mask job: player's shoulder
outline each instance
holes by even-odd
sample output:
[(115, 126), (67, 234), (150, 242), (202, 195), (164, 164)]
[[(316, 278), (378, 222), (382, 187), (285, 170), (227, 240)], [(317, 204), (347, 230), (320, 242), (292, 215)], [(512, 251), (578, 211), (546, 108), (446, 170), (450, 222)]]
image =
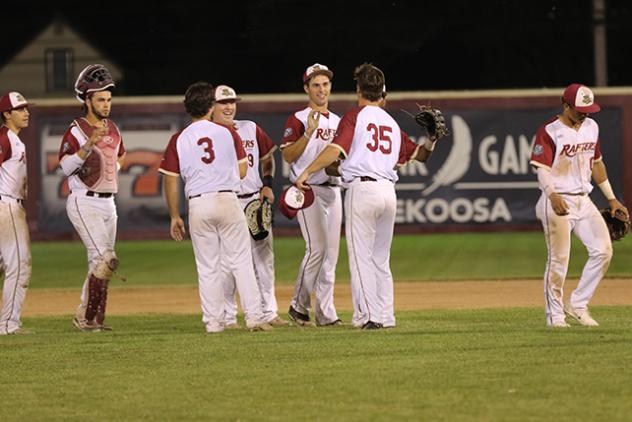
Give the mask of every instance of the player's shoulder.
[(309, 107), (305, 107), (305, 108), (295, 112), (293, 115), (296, 119), (301, 121), (302, 122), (306, 122), (308, 118), (309, 112), (310, 114), (311, 108)]
[(238, 131), (243, 130), (255, 130), (258, 126), (255, 122), (248, 120), (236, 120), (234, 121), (235, 125), (235, 129)]

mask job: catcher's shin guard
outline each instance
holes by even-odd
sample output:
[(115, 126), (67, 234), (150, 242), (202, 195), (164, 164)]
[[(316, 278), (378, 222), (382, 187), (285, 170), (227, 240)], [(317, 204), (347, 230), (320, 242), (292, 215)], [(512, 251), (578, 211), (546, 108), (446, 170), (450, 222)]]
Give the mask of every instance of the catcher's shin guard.
[(100, 305), (102, 301), (102, 298), (107, 290), (107, 280), (102, 279), (98, 278), (92, 274), (90, 274), (88, 284), (88, 300), (86, 308), (85, 317), (86, 321), (92, 321), (96, 316), (99, 310)]
[(108, 286), (109, 280), (105, 280), (105, 286), (101, 298), (100, 302), (97, 309), (96, 318), (96, 322), (99, 326), (103, 326), (104, 324), (108, 293)]

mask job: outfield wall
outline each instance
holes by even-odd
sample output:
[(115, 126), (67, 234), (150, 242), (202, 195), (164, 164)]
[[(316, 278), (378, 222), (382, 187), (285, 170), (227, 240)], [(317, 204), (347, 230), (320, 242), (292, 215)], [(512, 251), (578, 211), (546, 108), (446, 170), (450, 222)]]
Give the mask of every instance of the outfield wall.
[[(414, 112), (416, 103), (430, 103), (443, 110), (453, 134), (440, 142), (428, 163), (412, 163), (399, 170), (400, 180), (397, 185), (398, 205), (396, 231), (403, 232), (539, 229), (533, 209), (539, 195), (535, 174), (528, 164), (535, 131), (550, 117), (559, 112), (561, 89), (460, 92), (414, 92), (389, 94), (387, 109), (415, 141), (420, 135), (418, 128), (402, 110)], [(117, 199), (120, 237), (166, 237), (169, 220), (161, 189), (161, 178), (157, 171), (162, 153), (171, 135), (189, 123), (179, 97), (115, 97), (112, 118), (121, 127), (127, 151), (126, 162), (120, 173), (120, 191)], [(34, 100), (38, 104), (31, 109), (31, 125), (20, 135), (27, 145), (29, 176), (28, 218), (34, 238), (62, 238), (74, 235), (66, 215), (65, 204), (68, 188), (58, 163), (57, 155), (62, 135), (70, 122), (82, 112), (78, 102), (70, 100)], [(603, 153), (613, 187), (618, 196), (625, 199), (629, 208), (632, 195), (632, 171), (623, 164), (632, 158), (632, 88), (596, 89), (596, 97), (604, 110), (595, 116), (600, 125)], [(281, 140), (284, 124), (289, 114), (305, 106), (305, 95), (245, 95), (239, 105), (238, 118), (255, 120), (276, 141)], [(355, 105), (355, 95), (332, 95), (330, 109), (341, 115)], [(277, 152), (276, 194), (288, 183), (288, 167)], [(274, 221), (279, 234), (297, 232), (297, 221), (289, 221), (277, 211)], [(592, 194), (598, 205), (605, 205), (605, 201), (598, 189)]]

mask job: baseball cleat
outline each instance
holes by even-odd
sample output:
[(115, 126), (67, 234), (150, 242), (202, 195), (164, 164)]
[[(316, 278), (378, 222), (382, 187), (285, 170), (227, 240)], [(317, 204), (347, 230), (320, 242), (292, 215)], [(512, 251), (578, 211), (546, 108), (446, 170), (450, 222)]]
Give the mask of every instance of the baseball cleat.
[(102, 331), (113, 331), (113, 327), (109, 325), (103, 324), (99, 325), (96, 326)]
[(239, 329), (242, 327), (236, 322), (232, 322), (234, 323), (229, 323), (224, 325), (224, 328), (227, 329), (233, 330), (235, 329)]
[(278, 316), (277, 316), (271, 320), (267, 322), (268, 324), (273, 326), (274, 327), (283, 327), (288, 326), (291, 324), (289, 322), (283, 319)]
[(600, 326), (598, 322), (592, 318), (587, 309), (575, 309), (569, 306), (565, 306), (564, 310), (568, 315), (572, 317), (576, 320), (582, 325), (592, 327)]
[(362, 325), (361, 329), (365, 330), (369, 330), (382, 329), (383, 327), (384, 326), (380, 323), (378, 323), (371, 321), (369, 321)]
[(337, 319), (329, 323), (321, 324), (316, 324), (320, 327), (329, 327), (345, 325), (341, 319)]
[(85, 320), (80, 320), (76, 317), (74, 318), (73, 319), (73, 325), (78, 329), (81, 331), (86, 332), (100, 332), (101, 330), (97, 324), (95, 322), (91, 321), (89, 322)]
[(288, 313), (290, 319), (298, 325), (301, 326), (308, 327), (312, 327), (316, 325), (310, 320), (310, 319), (309, 315), (304, 314), (297, 311), (291, 306), (290, 307)]
[(29, 335), (34, 334), (34, 332), (30, 330), (21, 327), (13, 331), (6, 334), (11, 335)]
[(271, 331), (274, 329), (273, 326), (268, 323), (259, 323), (261, 324), (257, 324), (251, 327), (248, 327), (251, 332), (264, 331)]

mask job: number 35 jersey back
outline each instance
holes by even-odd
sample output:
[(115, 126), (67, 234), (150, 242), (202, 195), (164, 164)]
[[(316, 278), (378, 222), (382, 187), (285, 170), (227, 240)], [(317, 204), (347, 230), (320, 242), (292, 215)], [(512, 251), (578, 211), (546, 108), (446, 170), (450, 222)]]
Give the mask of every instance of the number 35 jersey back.
[(247, 160), (246, 154), (241, 139), (235, 130), (206, 120), (201, 120), (190, 124), (180, 132), (173, 135), (164, 153), (159, 171), (164, 174), (175, 176), (180, 175), (185, 183), (185, 195), (189, 197), (201, 194), (226, 190), (239, 191), (240, 185), (239, 169), (238, 164)]
[(417, 147), (400, 128), (393, 118), (384, 110), (376, 106), (362, 106), (349, 111), (342, 118), (332, 144), (339, 148), (344, 160), (339, 167), (344, 182), (350, 182), (355, 178), (364, 176), (379, 180), (385, 179), (396, 183), (398, 177), (395, 169), (399, 165), (403, 165), (414, 156)]

